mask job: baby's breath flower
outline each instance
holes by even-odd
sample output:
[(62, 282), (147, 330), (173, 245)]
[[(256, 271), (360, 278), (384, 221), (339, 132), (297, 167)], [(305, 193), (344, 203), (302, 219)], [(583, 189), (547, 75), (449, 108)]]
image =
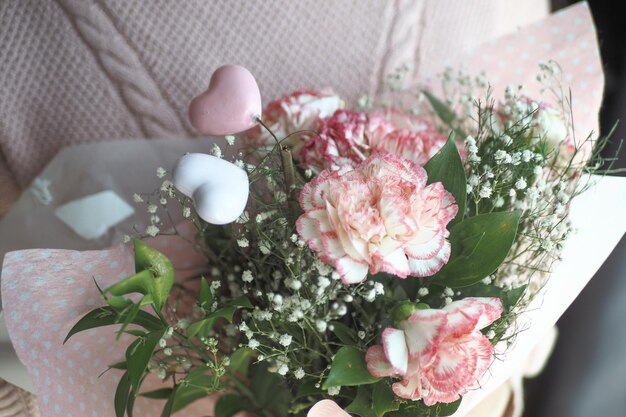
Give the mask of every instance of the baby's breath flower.
[(516, 182), (515, 184), (515, 188), (519, 190), (522, 190), (526, 188), (527, 186), (527, 184), (524, 178), (520, 177)]
[(231, 135), (226, 135), (225, 138), (226, 141), (229, 146), (233, 146), (235, 141), (235, 136)]
[(166, 175), (167, 171), (163, 168), (162, 167), (158, 167), (156, 171), (156, 175), (158, 178), (162, 178)]
[(190, 207), (185, 207), (187, 206), (183, 207), (182, 214), (184, 218), (189, 218), (191, 215), (191, 211)]
[(321, 333), (325, 332), (327, 330), (328, 324), (326, 321), (322, 320), (317, 320), (315, 324), (317, 330)]
[(240, 238), (242, 239), (238, 239), (237, 242), (238, 246), (242, 248), (246, 248), (249, 247), (249, 242), (247, 238)]
[(332, 387), (328, 388), (328, 395), (333, 396), (335, 396), (339, 394), (341, 389), (341, 387), (337, 386), (339, 387)]
[(134, 194), (133, 195), (133, 201), (136, 203), (140, 203), (144, 201), (143, 197), (140, 195), (136, 193)]
[(294, 371), (294, 376), (296, 379), (300, 379), (304, 378), (305, 374), (305, 371), (303, 370), (304, 369), (300, 367)]
[(260, 343), (255, 339), (253, 338), (249, 340), (248, 345), (251, 349), (256, 350), (260, 345)]
[(271, 245), (268, 241), (264, 240), (262, 240), (259, 244), (259, 249), (263, 255), (269, 255), (271, 252)]
[(244, 270), (242, 274), (242, 280), (249, 283), (253, 281), (254, 278), (252, 272), (249, 270)]
[(486, 183), (480, 188), (479, 195), (482, 198), (489, 198), (492, 194), (492, 189), (489, 183)]
[(283, 363), (279, 365), (277, 372), (278, 374), (283, 376), (287, 374), (289, 370), (289, 368), (287, 364)]
[(211, 148), (210, 150), (210, 154), (218, 158), (222, 158), (222, 151), (220, 147), (216, 144), (214, 143)]
[(421, 287), (418, 291), (418, 295), (421, 297), (427, 296), (429, 293), (429, 292), (428, 288), (425, 287)]
[(157, 226), (153, 225), (151, 225), (147, 227), (145, 231), (146, 234), (152, 237), (154, 237), (158, 234), (160, 230)]
[(292, 341), (292, 336), (288, 334), (284, 334), (280, 336), (279, 342), (282, 346), (287, 347), (291, 345)]

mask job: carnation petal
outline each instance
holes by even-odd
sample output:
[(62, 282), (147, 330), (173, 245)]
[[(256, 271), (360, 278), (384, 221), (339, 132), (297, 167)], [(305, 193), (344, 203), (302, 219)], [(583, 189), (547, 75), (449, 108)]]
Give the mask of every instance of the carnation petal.
[(406, 375), (408, 364), (408, 350), (406, 341), (404, 331), (392, 328), (386, 328), (382, 334), (382, 339), (385, 356), (393, 368), (394, 372), (400, 375)]
[(420, 382), (418, 377), (405, 380), (392, 384), (392, 390), (398, 397), (413, 400), (418, 400), (422, 397), (419, 388)]
[(394, 369), (387, 359), (385, 355), (384, 348), (379, 345), (374, 345), (369, 348), (366, 354), (365, 358), (368, 370), (371, 375), (377, 378), (392, 376), (396, 375)]
[(447, 262), (449, 258), (451, 249), (450, 242), (444, 239), (444, 243), (435, 257), (423, 260), (422, 259), (408, 258), (412, 274), (412, 275), (420, 277), (426, 277), (431, 276), (438, 272)]
[(401, 278), (406, 278), (411, 272), (408, 260), (402, 248), (401, 248), (384, 256), (377, 256), (373, 259), (376, 265), (372, 269), (372, 273), (378, 273), (380, 270), (394, 275)]
[(438, 340), (441, 336), (441, 331), (447, 320), (445, 311), (432, 309), (417, 310), (406, 320), (397, 325), (404, 331), (409, 352), (411, 358), (422, 358), (425, 362), (429, 361)]
[(369, 268), (368, 264), (366, 263), (355, 261), (347, 257), (344, 257), (336, 261), (335, 265), (336, 271), (340, 274), (342, 282), (345, 284), (354, 284), (362, 282), (366, 279)]
[[(430, 230), (422, 231), (414, 238), (412, 242), (405, 247), (406, 254), (411, 258), (418, 260), (427, 260), (437, 256), (445, 243), (445, 228), (436, 230)], [(424, 237), (430, 237), (430, 240), (424, 241)], [(424, 242), (422, 243), (413, 243), (417, 241)]]
[(460, 335), (479, 330), (489, 325), (499, 318), (503, 310), (502, 304), (499, 298), (495, 297), (470, 297), (451, 303), (443, 309), (448, 312), (448, 331), (455, 335)]

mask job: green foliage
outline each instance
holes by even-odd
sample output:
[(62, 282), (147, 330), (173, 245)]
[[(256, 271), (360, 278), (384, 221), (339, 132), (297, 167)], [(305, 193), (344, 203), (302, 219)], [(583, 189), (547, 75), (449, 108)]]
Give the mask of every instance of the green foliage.
[(364, 386), (359, 386), (357, 392), (357, 393), (352, 403), (351, 403), (344, 409), (349, 413), (358, 415), (362, 417), (377, 417), (372, 404), (372, 397), (371, 388)]
[(240, 395), (236, 394), (226, 394), (219, 398), (216, 404), (215, 411), (215, 417), (230, 417), (241, 411), (245, 410), (249, 410), (251, 407), (248, 400), (244, 397)]
[(450, 228), (463, 219), (465, 211), (467, 190), (467, 184), (464, 166), (453, 138), (455, 138), (453, 132), (444, 146), (425, 164), (424, 168), (428, 175), (428, 183), (441, 182), (446, 190), (452, 194), (458, 207), (458, 212), (454, 219), (449, 223), (448, 228)]
[(397, 412), (395, 411), (388, 414), (389, 417), (446, 417), (455, 413), (459, 407), (462, 399), (456, 401), (451, 403), (438, 403), (429, 407), (424, 405), (422, 401), (412, 402), (404, 402)]
[(199, 334), (205, 336), (214, 327), (217, 320), (222, 319), (232, 322), (235, 312), (241, 308), (246, 308), (251, 309), (252, 305), (247, 297), (242, 296), (232, 301), (222, 308), (219, 309), (214, 312), (209, 314), (203, 319), (190, 325), (187, 331), (187, 336), (191, 338)]
[(452, 246), (452, 251), (449, 262), (432, 278), (433, 282), (454, 288), (468, 286), (478, 282), (495, 271), (505, 259), (514, 241), (521, 214), (520, 210), (511, 212), (497, 212), (479, 215), (465, 220), (452, 228), (449, 240)]
[(379, 379), (372, 376), (367, 369), (365, 358), (365, 353), (354, 347), (344, 346), (337, 351), (331, 365), (331, 369), (328, 376), (323, 385), (324, 389), (339, 386), (355, 386), (376, 383)]
[(398, 410), (400, 406), (400, 400), (396, 397), (387, 381), (380, 381), (374, 385), (372, 393), (372, 407), (377, 417), (383, 417), (387, 413)]
[[(126, 322), (131, 316), (129, 312), (124, 312), (120, 313), (110, 306), (103, 306), (95, 309), (83, 316), (72, 328), (66, 337), (64, 343), (73, 335), (82, 331), (94, 328)], [(139, 309), (134, 315), (130, 321), (130, 323), (138, 325), (150, 331), (154, 331), (163, 328), (164, 324), (156, 317)]]
[(149, 296), (152, 304), (157, 312), (161, 310), (168, 297), (174, 281), (175, 272), (172, 264), (166, 256), (142, 242), (141, 240), (134, 239), (135, 255), (135, 262), (136, 274), (125, 279), (104, 290), (105, 295), (110, 295), (117, 297), (133, 293), (140, 293), (145, 296)]
[(458, 126), (458, 118), (456, 114), (444, 103), (435, 96), (427, 91), (423, 91), (423, 93), (429, 102), (431, 106), (437, 115), (445, 125), (449, 127), (456, 135), (464, 139), (466, 136), (465, 132)]
[(137, 339), (126, 349), (126, 356), (127, 370), (133, 390), (133, 394), (137, 395), (139, 390), (140, 383), (143, 378), (155, 348), (167, 329), (165, 328), (148, 333), (146, 336)]
[(114, 400), (114, 405), (115, 413), (116, 417), (124, 417), (130, 394), (131, 394), (131, 385), (129, 376), (128, 372), (125, 372), (120, 380), (116, 389)]
[(349, 346), (354, 346), (357, 342), (357, 335), (355, 331), (349, 327), (342, 323), (337, 321), (333, 321), (329, 323), (333, 327), (333, 332), (342, 343)]

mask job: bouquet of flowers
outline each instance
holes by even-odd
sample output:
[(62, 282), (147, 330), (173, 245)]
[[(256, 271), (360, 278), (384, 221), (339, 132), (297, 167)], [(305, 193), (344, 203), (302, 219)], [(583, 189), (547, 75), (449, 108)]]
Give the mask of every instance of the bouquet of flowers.
[[(225, 136), (223, 145), (214, 144), (210, 154), (191, 153), (182, 157), (172, 171), (156, 170), (163, 183), (156, 192), (135, 194), (136, 203), (145, 203), (151, 224), (132, 242), (134, 273), (93, 282), (101, 298), (86, 315), (74, 322), (65, 339), (77, 351), (106, 326), (121, 341), (107, 352), (123, 347), (122, 361), (97, 358), (117, 385), (111, 403), (117, 417), (137, 413), (136, 400), (155, 403), (164, 417), (189, 407), (206, 416), (210, 400), (216, 417), (228, 417), (242, 411), (261, 416), (313, 415), (406, 416), (446, 416), (456, 412), (463, 396), (480, 388), (493, 365), (522, 332), (518, 319), (544, 287), (572, 229), (568, 220), (570, 202), (586, 189), (583, 173), (606, 168), (598, 154), (607, 139), (575, 136), (570, 95), (562, 88), (560, 65), (553, 61), (541, 64), (537, 78), (550, 100), (527, 95), (521, 85), (508, 86), (503, 97), (495, 96), (485, 75), (449, 70), (444, 73), (442, 93), (403, 87), (404, 67), (389, 77), (389, 91), (378, 97), (363, 97), (353, 109), (331, 90), (300, 90), (263, 106), (254, 76), (242, 66), (224, 65), (213, 74), (208, 90), (194, 99), (189, 107), (192, 124), (205, 135)], [(165, 221), (175, 209), (187, 219), (183, 225)], [(171, 251), (173, 238), (177, 251), (195, 260), (182, 263)], [(95, 254), (82, 268), (89, 272), (97, 263)], [(123, 246), (118, 254), (130, 255)], [(84, 360), (94, 359), (85, 351)]]
[[(78, 321), (67, 337), (90, 328), (119, 323), (118, 333), (132, 336), (125, 360), (111, 367), (124, 370), (115, 395), (116, 415), (131, 414), (134, 396), (166, 398), (163, 417), (198, 399), (220, 392), (215, 415), (226, 417), (243, 410), (260, 415), (299, 415), (332, 397), (349, 412), (360, 416), (447, 415), (454, 413), (463, 395), (477, 386), (494, 359), (494, 345), (511, 341), (516, 336), (515, 318), (543, 284), (570, 229), (567, 218), (569, 203), (577, 194), (577, 180), (591, 155), (590, 137), (577, 144), (569, 122), (567, 97), (559, 90), (557, 63), (543, 64), (539, 78), (561, 100), (557, 108), (523, 95), (521, 88), (508, 88), (503, 100), (492, 99), (485, 79), (447, 73), (444, 82), (465, 90), (458, 103), (453, 95), (439, 99), (425, 90), (420, 105), (407, 110), (396, 103), (378, 104), (364, 97), (364, 111), (347, 110), (342, 99), (330, 91), (297, 91), (267, 105), (256, 119), (260, 98), (253, 76), (241, 66), (223, 66), (214, 73), (208, 90), (191, 102), (190, 113), (193, 124), (205, 134), (230, 135), (245, 131), (245, 147), (229, 163), (217, 144), (209, 154), (187, 154), (181, 158), (168, 181), (155, 194), (137, 195), (154, 215), (146, 233), (154, 237), (162, 226), (160, 210), (172, 210), (172, 199), (196, 227), (194, 246), (206, 256), (207, 274), (177, 282), (172, 261), (140, 240), (134, 240), (136, 273), (101, 291), (105, 303)], [(146, 392), (141, 384), (151, 372), (172, 386)], [(393, 87), (402, 78), (400, 73), (393, 75)]]

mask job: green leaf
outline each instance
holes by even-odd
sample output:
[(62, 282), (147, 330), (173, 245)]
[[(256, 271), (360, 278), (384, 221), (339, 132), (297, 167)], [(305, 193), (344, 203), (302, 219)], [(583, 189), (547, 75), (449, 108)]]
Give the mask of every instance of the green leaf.
[(455, 200), (458, 207), (458, 211), (455, 217), (448, 225), (449, 229), (463, 218), (466, 204), (467, 186), (464, 166), (453, 138), (455, 134), (451, 134), (445, 145), (426, 163), (424, 167), (428, 175), (428, 185), (437, 182), (441, 182), (446, 191), (451, 193)]
[(199, 375), (191, 380), (187, 379), (186, 383), (180, 383), (177, 387), (176, 397), (173, 404), (173, 412), (176, 412), (184, 408), (195, 401), (206, 397), (215, 391), (214, 389), (210, 388), (214, 381), (214, 377), (207, 375)]
[(199, 302), (201, 307), (205, 309), (210, 308), (213, 302), (213, 295), (210, 289), (209, 285), (204, 277), (201, 277), (201, 286), (199, 298)]
[(172, 264), (165, 255), (143, 243), (142, 240), (134, 239), (135, 257), (135, 264), (136, 274), (125, 279), (104, 290), (105, 293), (115, 296), (120, 296), (132, 293), (139, 293), (150, 296), (156, 310), (160, 312), (168, 297), (174, 281), (175, 272)]
[(249, 409), (249, 405), (247, 399), (242, 396), (234, 394), (227, 394), (220, 397), (216, 404), (215, 409), (215, 417), (231, 417), (238, 412), (244, 410)]
[(119, 382), (117, 386), (114, 398), (114, 405), (115, 413), (116, 417), (124, 417), (128, 400), (130, 395), (130, 391), (131, 385), (129, 377), (128, 372), (125, 372)]
[(353, 402), (346, 407), (345, 411), (350, 412), (349, 413), (358, 415), (362, 417), (378, 417), (374, 411), (372, 403), (372, 394), (370, 389), (361, 385), (357, 390), (357, 394)]
[(219, 318), (223, 318), (231, 322), (235, 312), (239, 308), (236, 306), (231, 306), (233, 305), (221, 308), (210, 314), (204, 319), (198, 321), (192, 324), (188, 327), (186, 332), (189, 339), (200, 333), (206, 330), (210, 330), (214, 327), (215, 323)]
[(230, 357), (230, 362), (229, 369), (231, 373), (243, 379), (247, 378), (249, 367), (253, 354), (253, 350), (249, 348), (244, 347), (236, 350)]
[(508, 311), (516, 305), (519, 301), (523, 295), (526, 290), (527, 285), (522, 285), (522, 286), (515, 288), (505, 292), (502, 298), (503, 306), (506, 311)]
[(446, 104), (441, 101), (436, 97), (427, 91), (423, 91), (424, 95), (428, 100), (432, 107), (435, 112), (442, 121), (445, 124), (461, 138), (465, 138), (467, 135), (459, 128), (454, 124), (458, 119), (456, 115)]
[(152, 399), (166, 399), (170, 397), (174, 389), (170, 388), (162, 388), (160, 389), (159, 389), (142, 393), (139, 394), (140, 396)]
[(373, 409), (377, 417), (382, 417), (387, 413), (393, 411), (398, 410), (400, 405), (398, 400), (388, 383), (384, 381), (380, 381), (374, 385), (372, 396), (372, 401)]
[(192, 324), (187, 329), (187, 335), (189, 339), (200, 333), (206, 332), (214, 327), (216, 321), (221, 318), (226, 319), (229, 323), (232, 322), (234, 314), (238, 309), (243, 308), (253, 309), (253, 307), (250, 301), (247, 297), (243, 296), (231, 301), (225, 306), (208, 315), (203, 319)]
[(179, 386), (175, 386), (177, 387), (174, 387), (173, 391), (165, 405), (162, 411), (161, 417), (170, 417), (173, 412), (173, 409), (174, 403)]
[(351, 346), (355, 345), (357, 342), (357, 336), (355, 331), (344, 324), (336, 321), (333, 321), (328, 324), (334, 329), (332, 331), (343, 344)]
[(129, 396), (126, 408), (126, 412), (128, 417), (133, 417), (133, 413), (134, 405), (136, 398), (134, 395), (129, 395)]
[(459, 407), (462, 399), (460, 399), (451, 403), (438, 403), (432, 406), (425, 406), (422, 401), (416, 402), (411, 402), (402, 404), (398, 411), (394, 411), (388, 414), (388, 417), (446, 417), (455, 413)]
[(449, 238), (452, 246), (452, 251), (449, 262), (432, 278), (433, 282), (455, 288), (468, 286), (478, 282), (495, 271), (506, 258), (514, 241), (522, 211), (514, 211), (512, 212), (497, 212), (478, 215), (465, 220), (452, 228)]
[(126, 361), (131, 384), (135, 395), (138, 393), (140, 384), (156, 346), (166, 330), (164, 327), (163, 329), (152, 332), (145, 337), (136, 340), (126, 349)]
[(324, 393), (320, 388), (316, 387), (317, 382), (311, 381), (298, 386), (298, 390), (294, 397), (294, 400), (304, 397), (313, 396), (322, 396)]
[(290, 406), (292, 402), (292, 398), (291, 393), (285, 383), (285, 379), (274, 373), (270, 373), (265, 364), (256, 364), (251, 367), (251, 384), (250, 388), (253, 394), (255, 403), (259, 410), (263, 410), (264, 414), (276, 417), (288, 417)]
[(342, 386), (355, 386), (375, 383), (380, 380), (371, 375), (367, 369), (365, 358), (365, 353), (354, 347), (345, 346), (338, 350), (333, 360), (329, 374), (323, 385), (323, 389), (327, 389), (331, 387)]
[[(113, 308), (109, 306), (103, 306), (95, 309), (83, 316), (73, 327), (65, 338), (64, 343), (72, 336), (77, 333), (86, 330), (99, 327), (122, 323), (126, 319), (128, 312), (120, 314)], [(156, 317), (144, 311), (140, 310), (131, 322), (151, 331), (159, 329), (163, 327), (163, 323)]]
[(226, 304), (228, 306), (235, 306), (243, 308), (251, 309), (255, 308), (254, 307), (248, 297), (244, 296), (240, 296)]

